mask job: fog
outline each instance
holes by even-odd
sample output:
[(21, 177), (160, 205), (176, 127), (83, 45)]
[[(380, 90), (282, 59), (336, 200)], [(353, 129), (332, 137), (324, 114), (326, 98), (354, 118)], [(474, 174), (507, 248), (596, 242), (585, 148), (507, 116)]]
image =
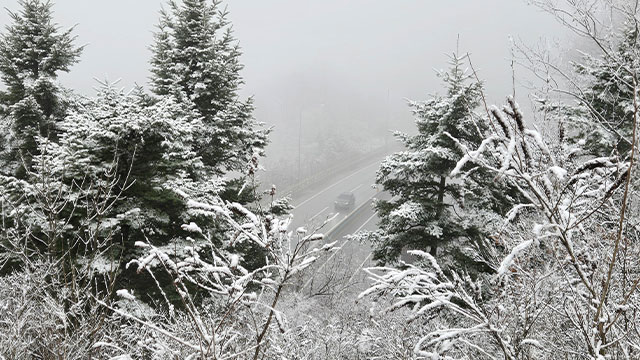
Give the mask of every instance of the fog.
[[(226, 2), (234, 29), (243, 51), (245, 85), (241, 92), (243, 96), (253, 96), (256, 104), (255, 118), (275, 128), (265, 165), (280, 172), (296, 172), (296, 179), (309, 175), (337, 159), (345, 159), (391, 142), (390, 130), (412, 131), (412, 119), (406, 103), (407, 99), (420, 100), (441, 89), (435, 70), (446, 68), (447, 56), (459, 46), (460, 52), (469, 52), (480, 77), (485, 81), (489, 102), (501, 102), (505, 95), (512, 93), (511, 38), (532, 45), (543, 39), (564, 41), (567, 33), (554, 19), (523, 0), (388, 1), (374, 0), (334, 0), (312, 1), (288, 0), (234, 0)], [(60, 0), (55, 2), (55, 19), (64, 28), (75, 24), (79, 44), (87, 44), (80, 63), (60, 78), (63, 84), (91, 96), (97, 79), (119, 80), (123, 88), (147, 84), (152, 33), (163, 2), (140, 0), (85, 1)], [(1, 7), (15, 10), (19, 7), (16, 0), (0, 0)], [(7, 23), (9, 16), (4, 10), (0, 15), (0, 23)], [(301, 170), (299, 161), (308, 167)]]

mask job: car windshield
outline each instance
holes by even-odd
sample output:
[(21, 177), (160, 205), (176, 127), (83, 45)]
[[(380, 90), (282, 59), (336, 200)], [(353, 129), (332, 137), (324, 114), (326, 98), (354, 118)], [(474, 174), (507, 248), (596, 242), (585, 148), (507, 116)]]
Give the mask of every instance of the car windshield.
[(344, 200), (348, 200), (353, 196), (349, 193), (343, 193), (339, 195), (338, 199)]

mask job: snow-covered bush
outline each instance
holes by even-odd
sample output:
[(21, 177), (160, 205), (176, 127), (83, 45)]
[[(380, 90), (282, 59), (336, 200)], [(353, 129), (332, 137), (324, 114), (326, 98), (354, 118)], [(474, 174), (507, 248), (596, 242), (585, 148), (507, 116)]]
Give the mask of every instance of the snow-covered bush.
[[(41, 153), (33, 158), (37, 160), (32, 170), (26, 170), (26, 181), (9, 176), (1, 177), (0, 188), (2, 203), (2, 228), (0, 234), (0, 355), (10, 358), (49, 358), (86, 359), (97, 353), (93, 346), (113, 323), (106, 322), (109, 312), (97, 304), (98, 299), (110, 303), (116, 276), (119, 272), (119, 258), (111, 256), (111, 248), (118, 243), (114, 239), (113, 223), (106, 216), (120, 199), (121, 193), (113, 171), (105, 171), (85, 182), (67, 181), (68, 158), (60, 157), (47, 146), (41, 146)], [(49, 144), (46, 139), (40, 138), (41, 145)], [(121, 214), (121, 219), (129, 215)]]
[[(166, 312), (166, 319), (162, 322), (146, 320), (119, 306), (109, 308), (125, 320), (154, 331), (168, 343), (170, 351), (180, 353), (180, 357), (223, 358), (261, 358), (270, 346), (270, 333), (277, 330), (284, 331), (287, 325), (278, 304), (287, 286), (301, 273), (323, 255), (335, 249), (333, 243), (325, 243), (321, 234), (287, 230), (291, 217), (262, 216), (254, 213), (238, 203), (219, 201), (213, 204), (189, 201), (189, 207), (203, 216), (214, 217), (226, 223), (232, 230), (222, 243), (218, 242), (210, 231), (192, 222), (181, 227), (191, 233), (190, 242), (179, 247), (157, 247), (147, 242), (137, 242), (137, 246), (145, 250), (145, 255), (130, 262), (127, 266), (135, 268), (138, 273), (147, 271), (154, 280), (159, 276), (169, 276), (173, 289), (167, 290), (157, 283)], [(247, 256), (230, 250), (239, 243), (252, 243), (262, 248), (265, 255), (265, 265), (253, 270), (247, 270), (243, 265)], [(136, 301), (129, 290), (123, 289), (117, 292), (123, 301)], [(178, 299), (170, 298), (174, 293)]]
[(569, 147), (554, 152), (537, 130), (526, 126), (525, 119), (514, 99), (509, 98), (506, 107), (489, 109), (494, 127), (478, 148), (471, 149), (459, 144), (467, 154), (452, 172), (460, 172), (466, 162), (472, 162), (492, 171), (496, 181), (503, 181), (515, 186), (526, 201), (513, 207), (507, 215), (503, 229), (490, 237), (495, 244), (494, 256), (485, 259), (495, 272), (473, 279), (463, 272), (443, 271), (431, 255), (418, 250), (413, 254), (423, 259), (422, 266), (406, 265), (405, 269), (373, 268), (367, 269), (375, 283), (360, 296), (392, 294), (392, 303), (385, 311), (411, 306), (415, 312), (411, 319), (433, 318), (442, 323), (414, 345), (416, 353), (431, 359), (470, 359), (503, 357), (507, 359), (564, 357), (594, 359), (637, 357), (640, 335), (635, 330), (640, 302), (637, 286), (640, 281), (637, 258), (640, 253), (637, 230), (625, 214), (634, 153), (628, 158), (576, 158)]
[(67, 283), (60, 273), (60, 264), (56, 262), (33, 262), (21, 270), (0, 278), (0, 358), (13, 359), (86, 359), (102, 353), (94, 347), (106, 333), (114, 331), (106, 329), (118, 324), (107, 321), (109, 316), (108, 311), (97, 304), (95, 298), (89, 294), (96, 294), (107, 301), (108, 285), (99, 281), (89, 282), (79, 276), (77, 286)]
[(298, 359), (321, 360), (356, 359), (418, 359), (413, 352), (413, 345), (426, 331), (419, 322), (409, 323), (405, 320), (409, 310), (403, 310), (381, 318), (371, 316), (371, 304), (367, 301), (359, 301), (351, 294), (334, 297), (333, 301), (327, 301), (327, 297), (322, 296), (308, 297), (303, 293), (290, 293), (282, 301), (283, 314), (289, 321), (286, 331), (275, 333), (272, 340), (273, 344), (267, 353), (266, 358), (273, 359)]

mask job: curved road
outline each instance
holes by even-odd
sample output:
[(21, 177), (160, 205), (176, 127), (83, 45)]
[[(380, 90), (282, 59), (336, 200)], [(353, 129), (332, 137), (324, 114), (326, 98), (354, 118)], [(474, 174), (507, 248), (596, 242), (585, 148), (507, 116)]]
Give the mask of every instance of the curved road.
[[(369, 245), (350, 240), (347, 236), (362, 230), (376, 230), (378, 219), (372, 208), (372, 200), (387, 195), (373, 187), (376, 172), (382, 160), (378, 159), (327, 183), (316, 186), (315, 192), (307, 190), (307, 195), (299, 200), (294, 197), (295, 208), (292, 212), (293, 216), (291, 230), (304, 226), (309, 233), (320, 233), (325, 234), (325, 242), (335, 241), (342, 249), (317, 263), (312, 277), (306, 279), (302, 287), (303, 291), (311, 296), (318, 295), (330, 295), (349, 290), (360, 291), (365, 277), (360, 268), (372, 265), (371, 258), (371, 249)], [(345, 211), (334, 210), (334, 202), (341, 192), (353, 191), (356, 199), (354, 207)]]
[[(291, 229), (296, 229), (303, 226), (310, 232), (328, 233), (330, 229), (345, 219), (354, 209), (359, 207), (372, 198), (377, 193), (376, 189), (372, 187), (375, 181), (375, 174), (380, 164), (380, 159), (352, 172), (345, 175), (337, 180), (317, 186), (314, 192), (301, 199), (293, 199), (295, 208), (292, 212), (293, 218)], [(355, 204), (354, 208), (343, 210), (338, 210), (334, 208), (334, 202), (339, 195), (344, 192), (353, 192), (355, 196)], [(326, 220), (332, 218), (332, 220), (325, 224), (321, 229), (319, 228)]]

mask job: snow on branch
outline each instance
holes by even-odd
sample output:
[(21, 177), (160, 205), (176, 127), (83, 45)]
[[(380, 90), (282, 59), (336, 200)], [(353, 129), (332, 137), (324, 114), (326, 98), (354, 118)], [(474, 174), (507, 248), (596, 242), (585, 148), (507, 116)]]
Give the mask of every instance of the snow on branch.
[[(619, 224), (620, 190), (627, 180), (629, 165), (615, 156), (587, 158), (576, 157), (571, 148), (553, 142), (536, 129), (529, 128), (515, 100), (510, 97), (503, 108), (491, 107), (489, 111), (499, 125), (486, 133), (475, 149), (448, 134), (464, 154), (450, 174), (456, 177), (470, 161), (482, 171), (495, 174), (494, 180), (511, 191), (512, 204), (503, 217), (503, 225), (491, 236), (481, 260), (493, 270), (475, 275), (463, 267), (443, 269), (435, 258), (423, 251), (409, 251), (420, 260), (412, 264), (401, 264), (403, 268), (375, 267), (365, 269), (373, 284), (360, 294), (360, 298), (375, 298), (382, 313), (411, 309), (406, 321), (424, 320), (429, 331), (416, 344), (414, 351), (417, 355), (432, 359), (491, 358), (517, 359), (525, 357), (554, 358), (548, 346), (581, 343), (585, 358), (604, 352), (603, 337), (617, 345), (625, 342), (625, 351), (631, 351), (632, 340), (624, 340), (625, 332), (616, 321), (623, 317), (620, 304), (631, 300), (639, 310), (640, 299), (633, 288), (624, 293), (613, 289), (608, 293), (617, 300), (598, 298), (607, 269), (626, 271), (622, 265), (611, 264), (613, 224)], [(572, 331), (560, 333), (549, 329), (556, 327), (555, 318), (561, 318), (564, 326)], [(593, 319), (594, 304), (602, 303), (603, 318)], [(564, 333), (571, 334), (570, 340), (563, 339)], [(608, 335), (606, 331), (614, 331), (617, 335)], [(383, 307), (381, 301), (390, 301)], [(611, 327), (605, 331), (602, 324)]]
[[(323, 243), (324, 235), (315, 233), (296, 235), (287, 230), (291, 216), (280, 219), (272, 215), (262, 215), (254, 213), (241, 204), (226, 202), (218, 199), (216, 206), (198, 202), (188, 202), (192, 206), (215, 212), (230, 230), (221, 244), (195, 222), (182, 225), (182, 229), (198, 236), (177, 252), (174, 246), (157, 247), (149, 243), (139, 242), (139, 247), (147, 253), (127, 264), (136, 266), (138, 274), (145, 270), (156, 280), (155, 273), (163, 272), (171, 278), (172, 285), (195, 330), (189, 338), (173, 335), (123, 310), (117, 310), (117, 314), (136, 321), (143, 326), (182, 345), (191, 344), (191, 356), (222, 358), (236, 357), (248, 351), (258, 353), (268, 340), (264, 337), (274, 327), (281, 331), (285, 331), (286, 322), (281, 311), (276, 308), (284, 287), (298, 274), (304, 272), (324, 255), (335, 250), (335, 243)], [(264, 264), (252, 270), (245, 268), (246, 259), (234, 247), (238, 236), (258, 247), (258, 251), (265, 259)], [(200, 289), (220, 305), (219, 311), (202, 313), (193, 296), (193, 288)], [(134, 294), (122, 288), (116, 292), (123, 299), (136, 302)], [(155, 280), (166, 301), (170, 298)], [(173, 309), (173, 304), (167, 303), (168, 308)]]

